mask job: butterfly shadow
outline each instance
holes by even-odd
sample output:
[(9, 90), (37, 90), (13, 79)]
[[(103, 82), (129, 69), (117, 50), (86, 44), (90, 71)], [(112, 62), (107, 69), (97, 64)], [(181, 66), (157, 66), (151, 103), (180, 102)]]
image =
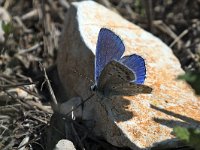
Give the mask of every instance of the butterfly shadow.
[(164, 113), (170, 116), (172, 116), (178, 119), (182, 120), (183, 121), (173, 120), (169, 120), (160, 118), (156, 118), (155, 116), (154, 121), (156, 122), (166, 126), (170, 128), (173, 128), (179, 126), (188, 128), (191, 127), (195, 128), (200, 127), (200, 121), (194, 119), (180, 114), (175, 113), (171, 111), (166, 110), (155, 106), (153, 105), (151, 105), (151, 109), (152, 108), (156, 110)]
[(112, 115), (112, 116), (114, 120), (114, 121), (119, 122), (127, 121), (131, 119), (136, 116), (136, 114), (133, 109), (130, 109), (131, 101), (127, 99), (127, 96), (132, 96), (130, 97), (134, 98), (134, 96), (141, 94), (145, 94), (141, 92), (136, 93), (131, 95), (123, 95), (123, 96), (121, 95), (109, 97), (103, 97), (103, 100), (101, 100), (101, 103), (103, 103), (107, 105), (107, 110), (108, 114), (110, 109), (110, 115)]
[[(150, 107), (155, 110), (159, 111), (166, 114), (167, 115), (172, 116), (175, 118), (182, 120), (182, 121), (175, 120), (169, 119), (164, 119), (156, 117), (153, 118), (154, 121), (164, 126), (166, 126), (173, 129), (175, 127), (179, 126), (187, 128), (200, 128), (200, 121), (194, 119), (180, 114), (175, 113), (171, 111), (163, 109), (151, 104)], [(173, 139), (169, 139), (158, 142), (155, 142), (153, 145), (155, 146), (152, 148), (150, 147), (146, 149), (159, 150), (172, 150), (181, 149), (194, 150), (186, 144), (176, 138), (171, 138)], [(171, 135), (174, 135), (173, 131), (172, 133), (171, 131)]]

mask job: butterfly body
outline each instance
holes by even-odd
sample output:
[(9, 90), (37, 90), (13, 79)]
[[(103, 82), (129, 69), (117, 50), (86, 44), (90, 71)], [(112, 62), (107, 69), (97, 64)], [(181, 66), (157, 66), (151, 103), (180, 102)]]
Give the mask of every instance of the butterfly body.
[(102, 28), (99, 33), (97, 44), (96, 52), (95, 69), (95, 85), (92, 86), (92, 89), (96, 91), (102, 95), (108, 97), (116, 95), (135, 95), (141, 93), (151, 93), (152, 90), (153, 89), (143, 84), (146, 77), (146, 69), (144, 59), (140, 56), (135, 54), (128, 56), (121, 57), (125, 51), (125, 47), (121, 39), (115, 33), (108, 29), (104, 28)]

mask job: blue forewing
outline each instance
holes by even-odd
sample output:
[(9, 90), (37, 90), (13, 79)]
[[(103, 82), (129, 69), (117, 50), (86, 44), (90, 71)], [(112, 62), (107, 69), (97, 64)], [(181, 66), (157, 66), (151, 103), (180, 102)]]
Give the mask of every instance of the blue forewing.
[(112, 60), (119, 60), (123, 54), (125, 50), (125, 47), (121, 39), (114, 33), (110, 30), (105, 28), (101, 28), (99, 33), (97, 42), (96, 51), (95, 69), (95, 82), (97, 82), (100, 75), (102, 71), (106, 64)]

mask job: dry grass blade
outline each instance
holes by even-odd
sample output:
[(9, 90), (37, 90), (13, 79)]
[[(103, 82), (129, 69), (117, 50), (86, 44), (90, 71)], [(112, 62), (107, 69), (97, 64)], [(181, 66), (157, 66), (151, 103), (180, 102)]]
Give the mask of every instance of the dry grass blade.
[(54, 93), (49, 80), (47, 75), (46, 70), (40, 62), (40, 66), (43, 72), (44, 72), (45, 80), (47, 83), (48, 88), (51, 96), (52, 98), (52, 100), (55, 106), (59, 105), (58, 104)]
[(27, 148), (25, 147), (26, 145), (29, 141), (30, 137), (28, 135), (26, 136), (25, 137), (22, 141), (18, 147), (18, 150), (25, 150)]
[(43, 45), (43, 42), (39, 42), (41, 43), (37, 43), (33, 46), (27, 49), (19, 50), (21, 51), (16, 54), (16, 55), (20, 55), (26, 53), (36, 50), (37, 50), (37, 48)]
[(175, 38), (176, 40), (178, 36), (169, 28), (171, 27), (169, 27), (161, 20), (157, 20), (153, 22), (153, 25), (160, 30), (171, 37), (171, 38), (175, 40)]
[(17, 83), (19, 84), (11, 85), (0, 85), (0, 89), (5, 90), (11, 88), (15, 88), (20, 86), (33, 85), (36, 83)]
[(189, 31), (187, 28), (186, 30), (185, 30), (175, 39), (174, 40), (174, 41), (168, 46), (172, 48), (176, 43), (180, 41), (180, 39), (184, 37)]
[(152, 8), (153, 8), (152, 4), (152, 0), (143, 0), (142, 2), (145, 8), (145, 10), (148, 22), (148, 25), (150, 29), (150, 31), (152, 31), (152, 27), (153, 17), (153, 12)]

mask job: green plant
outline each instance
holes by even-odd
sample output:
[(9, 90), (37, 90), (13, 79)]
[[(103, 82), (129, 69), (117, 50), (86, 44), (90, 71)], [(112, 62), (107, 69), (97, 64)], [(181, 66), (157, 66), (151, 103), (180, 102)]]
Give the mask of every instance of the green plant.
[[(197, 150), (200, 150), (200, 129), (187, 128), (181, 127), (175, 127), (173, 130), (174, 133), (176, 137), (186, 143), (191, 146)], [(200, 72), (188, 72), (183, 75), (180, 75), (178, 78), (178, 79), (187, 81), (191, 86), (194, 90), (197, 95), (200, 95)]]
[(197, 95), (200, 95), (200, 72), (187, 72), (183, 75), (178, 76), (178, 79), (184, 80), (188, 82), (194, 90)]
[(12, 26), (11, 22), (5, 23), (3, 20), (2, 24), (2, 28), (6, 35), (9, 35), (12, 31)]
[(199, 150), (200, 148), (200, 129), (196, 129), (188, 128), (189, 129), (182, 127), (175, 127), (173, 130), (174, 134), (175, 132), (176, 137), (183, 141), (184, 142), (190, 145), (196, 149), (197, 150)]

